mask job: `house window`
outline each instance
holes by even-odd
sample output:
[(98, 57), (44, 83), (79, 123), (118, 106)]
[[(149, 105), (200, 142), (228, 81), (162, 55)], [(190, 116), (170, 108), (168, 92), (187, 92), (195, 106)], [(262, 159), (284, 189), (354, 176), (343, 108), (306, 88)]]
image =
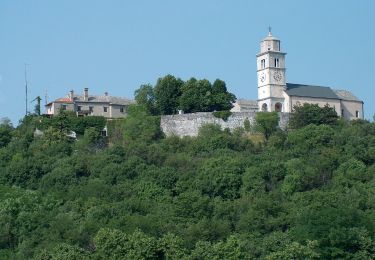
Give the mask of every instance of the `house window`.
[(356, 118), (359, 118), (359, 111), (356, 111)]
[(67, 105), (62, 105), (61, 108), (61, 110), (67, 110)]
[(279, 60), (280, 59), (276, 58), (274, 60), (274, 65), (275, 67), (279, 67)]
[(120, 107), (120, 112), (123, 113), (124, 113), (124, 107)]
[(106, 112), (108, 112), (108, 107), (103, 107), (103, 111)]
[(261, 62), (261, 68), (264, 69), (265, 67), (265, 59), (262, 59)]
[(77, 106), (77, 111), (81, 111), (82, 110), (82, 106)]
[(89, 112), (92, 113), (94, 108), (92, 107), (94, 106), (89, 106)]

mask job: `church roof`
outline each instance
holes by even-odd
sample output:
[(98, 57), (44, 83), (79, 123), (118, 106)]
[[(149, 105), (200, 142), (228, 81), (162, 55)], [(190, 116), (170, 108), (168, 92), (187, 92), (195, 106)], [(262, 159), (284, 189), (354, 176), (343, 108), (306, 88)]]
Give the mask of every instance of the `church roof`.
[(339, 99), (340, 99), (330, 87), (317, 86), (298, 84), (287, 83), (286, 85), (287, 85), (286, 93), (290, 96), (310, 97), (317, 98)]
[(334, 90), (335, 94), (341, 99), (344, 100), (353, 101), (357, 101), (361, 102), (361, 100), (360, 100), (350, 92), (346, 90)]

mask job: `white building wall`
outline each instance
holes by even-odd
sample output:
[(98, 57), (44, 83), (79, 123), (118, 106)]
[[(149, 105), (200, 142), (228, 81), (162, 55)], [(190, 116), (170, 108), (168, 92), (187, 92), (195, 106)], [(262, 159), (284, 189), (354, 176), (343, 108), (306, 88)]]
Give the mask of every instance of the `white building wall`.
[(341, 101), (338, 99), (315, 98), (309, 97), (302, 97), (292, 96), (291, 98), (290, 96), (291, 107), (293, 110), (293, 106), (298, 105), (302, 105), (305, 103), (313, 104), (317, 104), (321, 107), (323, 107), (328, 104), (329, 106), (334, 107), (334, 108), (338, 115), (340, 115), (341, 107)]
[[(359, 101), (351, 101), (341, 100), (341, 112), (338, 112), (338, 114), (348, 120), (358, 119), (362, 119), (364, 118), (363, 109), (363, 103)], [(358, 112), (358, 118), (357, 115), (357, 110)]]

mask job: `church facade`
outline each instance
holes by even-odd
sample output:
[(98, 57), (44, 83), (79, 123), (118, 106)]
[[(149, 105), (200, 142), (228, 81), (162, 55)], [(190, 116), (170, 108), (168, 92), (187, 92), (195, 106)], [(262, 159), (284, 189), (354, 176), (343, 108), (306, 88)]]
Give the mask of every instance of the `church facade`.
[(336, 90), (329, 87), (300, 84), (287, 83), (286, 74), (286, 64), (285, 59), (286, 53), (281, 51), (281, 44), (280, 40), (273, 36), (270, 30), (268, 36), (261, 41), (260, 48), (260, 53), (256, 55), (257, 61), (258, 93), (258, 98), (257, 102), (259, 111), (292, 112), (295, 105), (301, 105), (305, 103), (316, 104), (323, 106), (328, 105), (334, 108), (338, 115), (348, 120), (357, 119), (363, 119), (363, 102), (347, 90)]

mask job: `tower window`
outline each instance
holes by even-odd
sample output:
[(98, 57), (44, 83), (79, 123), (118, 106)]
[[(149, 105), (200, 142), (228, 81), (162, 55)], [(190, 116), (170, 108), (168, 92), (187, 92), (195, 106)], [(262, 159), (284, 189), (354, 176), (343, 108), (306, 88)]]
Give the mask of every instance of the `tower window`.
[(341, 109), (341, 116), (344, 117), (344, 109)]
[(265, 67), (265, 59), (262, 59), (261, 62), (261, 68), (264, 69)]
[(268, 104), (264, 103), (262, 105), (262, 111), (267, 111), (268, 110), (267, 105)]
[(359, 118), (359, 111), (356, 111), (356, 118)]
[(103, 112), (108, 112), (108, 107), (103, 107)]
[(279, 60), (280, 59), (276, 58), (274, 60), (274, 65), (275, 67), (279, 67)]

